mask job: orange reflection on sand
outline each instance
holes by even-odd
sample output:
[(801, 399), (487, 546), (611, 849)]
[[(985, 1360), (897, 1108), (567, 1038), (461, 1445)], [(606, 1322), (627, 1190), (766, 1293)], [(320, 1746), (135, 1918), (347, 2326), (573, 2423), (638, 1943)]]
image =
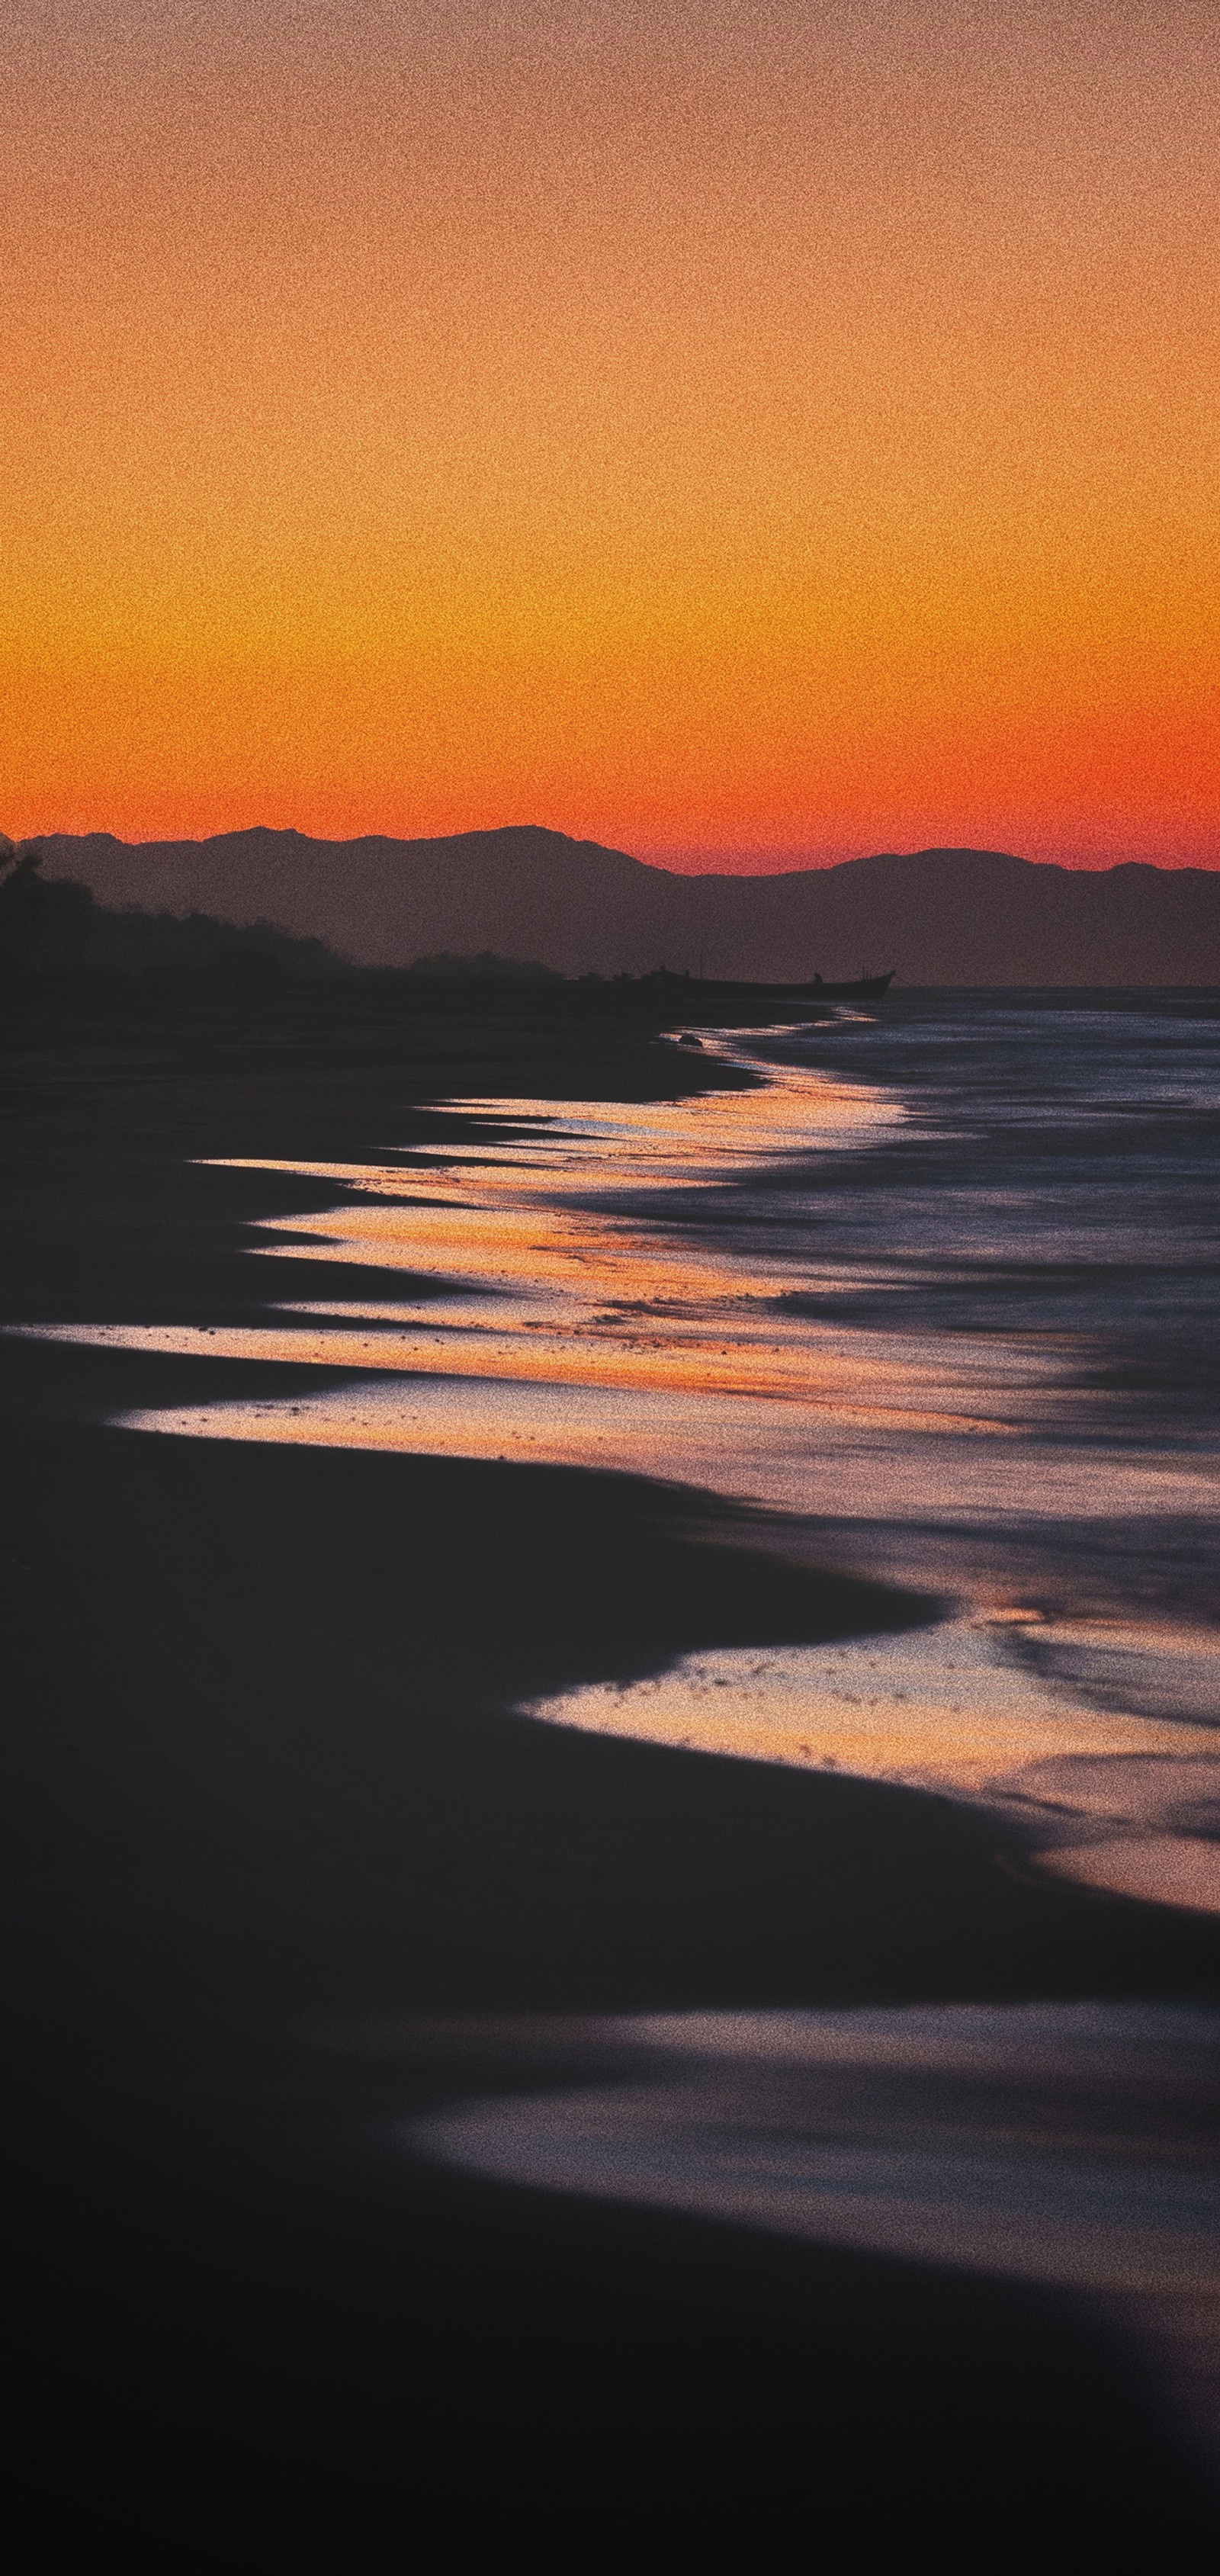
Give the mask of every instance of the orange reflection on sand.
[[(220, 1353), (504, 1380), (801, 1404), (865, 1426), (1001, 1433), (1009, 1422), (962, 1401), (953, 1365), (931, 1374), (911, 1349), (881, 1347), (786, 1318), (775, 1302), (812, 1272), (787, 1241), (739, 1258), (725, 1229), (676, 1228), (664, 1202), (675, 1189), (702, 1191), (794, 1159), (805, 1165), (819, 1142), (893, 1123), (897, 1109), (876, 1091), (780, 1067), (762, 1088), (603, 1110), (524, 1099), (460, 1103), (461, 1129), (452, 1149), (375, 1166), (294, 1162), (274, 1167), (360, 1189), (362, 1199), (319, 1215), (267, 1220), (260, 1235), (290, 1234), (291, 1244), (262, 1243), (264, 1255), (300, 1258), (311, 1238), (328, 1262), (407, 1269), (455, 1290), (455, 1305), (441, 1317), (435, 1295), (412, 1327), (400, 1306), (297, 1303), (285, 1311), (318, 1319), (317, 1339), (301, 1324), (291, 1337), (210, 1335), (207, 1348)], [(471, 1144), (469, 1121), (483, 1116), (493, 1132)], [(424, 1197), (419, 1184), (434, 1169), (439, 1195)], [(737, 1052), (731, 1037), (704, 1044), (730, 1057)], [(186, 1350), (194, 1343), (157, 1337), (156, 1348)], [(382, 1326), (375, 1339), (352, 1332), (357, 1324)], [(978, 1363), (959, 1375), (973, 1393)]]
[[(919, 1630), (774, 1651), (724, 1651), (685, 1658), (661, 1674), (628, 1684), (597, 1684), (530, 1704), (529, 1714), (552, 1724), (707, 1753), (930, 1788), (1020, 1817), (1045, 1867), (1076, 1882), (1207, 1912), (1220, 1912), (1220, 1850), (1212, 1830), (1220, 1799), (1220, 1766), (1214, 1724), (1191, 1719), (1214, 1709), (1220, 1685), (1220, 1654), (1214, 1638), (1184, 1629), (1121, 1631), (1101, 1622), (1070, 1628), (1009, 1616), (944, 1622)], [(1069, 1648), (1077, 1685), (1056, 1677), (1054, 1657)], [(1170, 1712), (1148, 1714), (1165, 1692), (1166, 1666), (1173, 1667)], [(1090, 1667), (1107, 1692), (1105, 1705), (1090, 1693)]]
[[(666, 1393), (692, 1399), (726, 1396), (792, 1404), (859, 1424), (950, 1433), (1012, 1434), (1012, 1424), (955, 1410), (930, 1410), (903, 1364), (879, 1362), (865, 1374), (852, 1358), (767, 1351), (765, 1345), (735, 1347), (730, 1341), (706, 1342), (696, 1333), (640, 1338), (592, 1332), (576, 1340), (526, 1327), (501, 1335), (477, 1326), (447, 1325), (362, 1333), (344, 1326), (341, 1315), (324, 1331), (178, 1326), (70, 1326), (39, 1329), (39, 1337), (167, 1355), (307, 1365), (392, 1375), (509, 1381), (543, 1389), (582, 1388)], [(877, 1402), (877, 1387), (889, 1386), (893, 1400)]]
[[(628, 1684), (595, 1684), (531, 1706), (531, 1714), (560, 1725), (803, 1768), (835, 1767), (851, 1774), (997, 1798), (999, 1789), (1079, 1819), (1090, 1811), (1090, 1764), (1104, 1758), (1105, 1822), (1142, 1824), (1148, 1811), (1148, 1762), (1170, 1766), (1175, 1793), (1183, 1797), (1182, 1757), (1206, 1763), (1208, 1793), (1220, 1782), (1213, 1730), (1121, 1709), (1099, 1709), (1030, 1670), (1010, 1648), (1006, 1621), (947, 1622), (913, 1632), (762, 1652), (729, 1650), (686, 1658), (659, 1676)], [(1139, 1787), (1125, 1795), (1115, 1756), (1139, 1776)], [(1045, 1776), (1048, 1764), (1073, 1766), (1052, 1781)]]
[[(294, 1392), (125, 1413), (129, 1426), (208, 1437), (606, 1467), (671, 1478), (790, 1511), (981, 1528), (1019, 1518), (1132, 1518), (1198, 1511), (1207, 1460), (1109, 1447), (1103, 1491), (1086, 1416), (1106, 1395), (1076, 1389), (1074, 1437), (1041, 1438), (1065, 1336), (861, 1328), (836, 1293), (871, 1283), (867, 1267), (819, 1259), (818, 1151), (888, 1130), (899, 1115), (884, 1094), (779, 1066), (761, 1088), (609, 1109), (523, 1100), (442, 1107), (440, 1142), (362, 1163), (258, 1163), (331, 1184), (335, 1203), (320, 1213), (268, 1219), (252, 1229), (250, 1274), (268, 1300), (258, 1325), (82, 1325), (15, 1328), (122, 1350), (292, 1367)], [(1219, 1785), (1210, 1734), (1220, 1673), (1196, 1637), (1043, 1636), (1036, 1652), (989, 1621), (952, 1619), (931, 1630), (769, 1657), (708, 1657), (625, 1691), (593, 1689), (533, 1710), (557, 1723), (725, 1754), (934, 1787), (1033, 1819), (1049, 1866), (1096, 1885), (1220, 1908), (1220, 1879), (1207, 1820)], [(350, 1297), (271, 1303), (286, 1259), (350, 1277)], [(976, 1606), (1002, 1607), (987, 1576)], [(731, 1035), (714, 1045), (748, 1062)], [(1069, 1656), (1054, 1678), (1044, 1651)]]
[[(493, 1322), (480, 1297), (495, 1297), (494, 1325), (502, 1337), (554, 1322), (567, 1336), (563, 1374), (576, 1365), (570, 1336), (597, 1334), (640, 1352), (646, 1320), (654, 1351), (679, 1336), (715, 1338), (729, 1328), (738, 1347), (749, 1302), (771, 1300), (808, 1272), (784, 1246), (769, 1261), (734, 1257), (717, 1233), (667, 1224), (664, 1197), (675, 1190), (703, 1192), (783, 1163), (805, 1161), (818, 1143), (892, 1124), (901, 1113), (878, 1092), (779, 1067), (763, 1088), (592, 1110), (580, 1104), (514, 1099), (452, 1103), (460, 1123), (452, 1147), (376, 1165), (291, 1161), (237, 1166), (282, 1170), (360, 1190), (362, 1200), (319, 1214), (268, 1220), (257, 1229), (262, 1253), (299, 1258), (312, 1238), (329, 1263), (398, 1267), (462, 1286), (464, 1322)], [(712, 1371), (703, 1383), (765, 1391), (757, 1355), (740, 1373)], [(778, 1335), (770, 1313), (755, 1330), (760, 1351)], [(486, 1142), (469, 1143), (470, 1121), (481, 1117), (493, 1129)], [(708, 1041), (707, 1051), (737, 1056), (732, 1040)], [(779, 1362), (773, 1392), (785, 1393), (786, 1362)], [(810, 1350), (808, 1326), (792, 1342)]]
[[(259, 1327), (85, 1326), (27, 1328), (123, 1349), (359, 1372), (347, 1386), (265, 1401), (229, 1400), (125, 1418), (215, 1436), (605, 1465), (693, 1482), (789, 1508), (946, 1517), (1097, 1510), (1088, 1447), (1026, 1450), (1019, 1434), (1041, 1425), (1056, 1356), (1046, 1340), (862, 1330), (835, 1316), (837, 1292), (871, 1282), (867, 1270), (823, 1264), (811, 1215), (819, 1152), (894, 1132), (906, 1115), (884, 1091), (753, 1058), (740, 1035), (703, 1033), (703, 1047), (765, 1077), (747, 1089), (635, 1105), (513, 1100), (442, 1104), (440, 1141), (360, 1163), (259, 1159), (238, 1166), (292, 1173), (334, 1185), (333, 1207), (264, 1221), (251, 1229), (251, 1288), (269, 1291), (281, 1260), (350, 1268), (352, 1296), (268, 1305)], [(1198, 1468), (1115, 1457), (1109, 1469), (1109, 1508), (1164, 1511), (1198, 1506)], [(788, 1166), (792, 1193), (778, 1201), (770, 1180)], [(373, 1269), (381, 1295), (361, 1298), (361, 1274)], [(751, 1174), (768, 1174), (768, 1187), (748, 1205)], [(385, 1271), (401, 1273), (401, 1295), (385, 1298)]]

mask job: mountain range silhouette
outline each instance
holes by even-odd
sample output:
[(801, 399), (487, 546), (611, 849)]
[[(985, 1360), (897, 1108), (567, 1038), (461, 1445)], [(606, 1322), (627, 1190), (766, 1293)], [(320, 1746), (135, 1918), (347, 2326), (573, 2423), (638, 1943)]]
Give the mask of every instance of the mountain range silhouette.
[(516, 826), (437, 839), (322, 841), (291, 830), (251, 829), (202, 840), (129, 844), (107, 834), (41, 836), (35, 843), (44, 877), (84, 883), (107, 906), (255, 924), (318, 940), (358, 964), (400, 966), (437, 951), (528, 958), (570, 974), (646, 973), (660, 965), (713, 977), (847, 977), (895, 966), (904, 984), (1198, 985), (1220, 982), (1220, 872), (1126, 863), (1101, 871), (1075, 871), (994, 851), (947, 849), (875, 854), (831, 867), (766, 876), (678, 875), (616, 850), (540, 827)]

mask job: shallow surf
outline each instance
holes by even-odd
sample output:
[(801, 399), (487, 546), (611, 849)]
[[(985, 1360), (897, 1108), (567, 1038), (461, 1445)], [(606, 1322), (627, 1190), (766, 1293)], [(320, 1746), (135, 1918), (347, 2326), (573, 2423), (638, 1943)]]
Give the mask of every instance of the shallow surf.
[[(766, 1512), (765, 1544), (927, 1590), (937, 1624), (831, 1648), (701, 1657), (624, 1689), (593, 1686), (530, 1709), (549, 1722), (933, 1788), (1019, 1817), (1043, 1866), (1112, 1891), (1220, 1911), (1220, 1646), (1214, 1621), (1220, 1281), (1213, 1175), (1220, 1124), (1220, 1026), (1207, 996), (912, 995), (802, 1028), (700, 1033), (701, 1048), (755, 1075), (754, 1088), (651, 1103), (453, 1102), (453, 1140), (414, 1149), (388, 1139), (381, 1160), (261, 1165), (334, 1187), (332, 1208), (262, 1221), (248, 1239), (268, 1318), (256, 1327), (72, 1324), (58, 1337), (154, 1352), (325, 1366), (320, 1391), (126, 1413), (130, 1426), (230, 1438), (606, 1466), (711, 1489)], [(274, 1264), (284, 1254), (350, 1270), (351, 1298), (276, 1302)], [(404, 1273), (402, 1298), (361, 1297), (361, 1270)]]

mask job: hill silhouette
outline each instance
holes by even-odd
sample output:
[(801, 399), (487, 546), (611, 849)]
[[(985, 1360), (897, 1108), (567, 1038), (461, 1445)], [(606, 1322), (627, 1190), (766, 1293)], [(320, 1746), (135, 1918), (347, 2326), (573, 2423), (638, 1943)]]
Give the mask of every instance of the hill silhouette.
[(484, 1044), (489, 1021), (616, 1022), (657, 1029), (676, 1015), (718, 1019), (728, 998), (770, 1014), (774, 989), (748, 983), (706, 984), (663, 971), (639, 977), (567, 976), (545, 964), (488, 953), (433, 953), (401, 967), (354, 964), (312, 937), (296, 937), (260, 921), (245, 927), (194, 911), (182, 917), (103, 905), (85, 884), (44, 875), (41, 850), (0, 837), (0, 1001), (5, 1009), (69, 1019), (190, 1025), (197, 1039), (209, 1025), (259, 1027), (301, 1040), (376, 1043), (403, 1034), (404, 1023), (441, 1017), (473, 1027)]
[(127, 844), (107, 834), (44, 836), (34, 843), (46, 879), (76, 881), (107, 906), (184, 918), (193, 914), (318, 941), (362, 966), (403, 966), (422, 956), (492, 953), (575, 974), (647, 973), (662, 965), (709, 976), (841, 978), (896, 965), (902, 982), (920, 984), (1209, 984), (1220, 981), (1220, 873), (1128, 863), (1098, 872), (1073, 871), (1000, 852), (951, 849), (873, 855), (829, 868), (758, 877), (676, 875), (618, 851), (536, 826), (409, 841), (373, 836), (337, 843), (261, 827), (205, 840)]
[(0, 842), (0, 971), (37, 977), (239, 979), (260, 981), (284, 976), (311, 982), (351, 977), (353, 970), (316, 939), (291, 935), (260, 921), (246, 927), (195, 912), (184, 915), (105, 906), (87, 885), (67, 879), (47, 880), (37, 847)]

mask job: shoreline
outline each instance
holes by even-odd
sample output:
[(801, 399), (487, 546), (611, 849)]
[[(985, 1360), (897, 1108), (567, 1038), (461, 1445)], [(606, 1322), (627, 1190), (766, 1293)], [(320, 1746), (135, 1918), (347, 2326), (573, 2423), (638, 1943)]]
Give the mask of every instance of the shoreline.
[[(516, 1927), (536, 1910), (523, 1886), (504, 1898), (490, 1983), (437, 1959), (373, 2008), (595, 2011), (912, 1999), (1220, 1992), (1220, 1923), (1039, 1877), (1017, 1822), (917, 1789), (541, 1725), (517, 1710), (590, 1684), (641, 1680), (695, 1651), (843, 1639), (922, 1625), (942, 1612), (933, 1592), (855, 1575), (835, 1528), (617, 1470), (207, 1440), (109, 1426), (117, 1413), (345, 1387), (362, 1373), (280, 1361), (197, 1358), (0, 1337), (0, 1416), (6, 1423), (5, 1517), (21, 1617), (42, 1584), (44, 1632), (94, 1616), (98, 1535), (108, 1563), (107, 1647), (72, 1646), (50, 1696), (64, 1705), (83, 1669), (121, 1670), (134, 1631), (159, 1670), (172, 1669), (180, 1634), (203, 1634), (216, 1601), (239, 1616), (257, 1672), (293, 1673), (321, 1740), (353, 1583), (366, 1603), (364, 1641), (386, 1700), (395, 1583), (420, 1631), (411, 1653), (464, 1723), (498, 1728), (497, 1777), (521, 1765), (553, 1808), (559, 1782), (652, 1780), (641, 1805), (690, 1801), (692, 1843), (721, 1851), (729, 1817), (755, 1802), (759, 1841), (745, 1876), (700, 1901), (730, 1921), (688, 1942), (700, 1970), (688, 1986), (666, 1935), (657, 1850), (652, 1895), (616, 1970), (605, 1924), (589, 1936), (588, 1987), (564, 1909), (513, 1965)], [(43, 1102), (4, 1131), (17, 1243), (6, 1267), (6, 1317), (251, 1321), (300, 1290), (350, 1289), (351, 1270), (277, 1247), (274, 1275), (246, 1249), (257, 1218), (313, 1214), (359, 1186), (193, 1158), (224, 1149), (320, 1160), (341, 1141), (347, 1162), (386, 1145), (455, 1138), (402, 1068), (233, 1068), (220, 1031), (217, 1080), (204, 1083), (191, 1055), (168, 1074), (153, 1058), (121, 1076), (130, 1119), (117, 1124), (109, 1095), (80, 1093), (77, 1051), (34, 1064)], [(581, 1059), (588, 1097), (665, 1097), (753, 1078), (710, 1057), (693, 1064), (628, 1030), (616, 1055), (574, 1057), (562, 1032), (509, 1031), (500, 1018), (449, 1072), (472, 1088), (471, 1133), (488, 1123), (486, 1082), (528, 1078), (534, 1096), (568, 1097)], [(837, 1872), (816, 1944), (791, 1945), (795, 1882), (781, 1899), (767, 1849), (795, 1851), (808, 1831), (813, 1881), (848, 1846), (864, 1897)], [(302, 1671), (281, 1595), (289, 1529), (318, 1632), (314, 1662)], [(589, 1869), (609, 1889), (614, 1865), (596, 1790), (591, 1796)], [(430, 1551), (427, 1586), (387, 1562), (386, 1530)], [(361, 1271), (361, 1282), (411, 1300), (444, 1284), (429, 1276)], [(507, 1554), (516, 1567), (513, 1592), (488, 1629), (489, 1572)], [(910, 1871), (902, 1920), (885, 1930), (906, 1856)], [(471, 1666), (465, 1636), (471, 1609), (486, 1646)], [(616, 1856), (638, 1896), (641, 1850)], [(663, 1612), (658, 1588), (663, 1561), (679, 1588)], [(250, 1697), (230, 1651), (224, 1690)], [(343, 1527), (342, 1560), (327, 1558), (330, 1523)], [(123, 1686), (134, 1709), (145, 1685), (135, 1669)], [(740, 1894), (746, 1882), (762, 1891), (758, 1920)], [(33, 1643), (29, 1689), (47, 1698)]]
[[(393, 2480), (408, 2410), (415, 2477), (460, 2476), (460, 2422), (480, 2410), (479, 2493), (494, 2516), (497, 2475), (519, 2496), (541, 2409), (639, 2514), (650, 2473), (685, 2531), (738, 2516), (743, 2540), (797, 2506), (809, 2450), (800, 2407), (834, 2431), (818, 2472), (844, 2500), (865, 2468), (878, 2385), (907, 2407), (902, 2454), (916, 2520), (934, 2521), (959, 2444), (942, 2428), (965, 2407), (979, 2454), (949, 2514), (964, 2535), (992, 2483), (1060, 2428), (1028, 2494), (1036, 2516), (1061, 2505), (1069, 2436), (1083, 2533), (1210, 2512), (1123, 2358), (1067, 2302), (861, 2254), (779, 2248), (726, 2225), (568, 2202), (423, 2170), (390, 2143), (407, 2113), (489, 2089), (488, 2046), (463, 2024), (707, 2008), (1220, 1993), (1220, 1925), (1022, 1877), (1019, 1838), (922, 1793), (577, 1734), (511, 1714), (515, 1702), (596, 1678), (638, 1675), (694, 1647), (848, 1635), (924, 1616), (924, 1598), (769, 1554), (754, 1516), (677, 1487), (597, 1471), (195, 1441), (106, 1428), (120, 1380), (214, 1389), (217, 1364), (1, 1343), (5, 1624), (17, 1682), (9, 1891), (10, 2188), (24, 2215), (29, 2274), (15, 2308), (45, 2401), (116, 2435), (88, 2354), (124, 2354), (116, 2391), (197, 2476), (209, 2443), (234, 2480), (250, 2408), (306, 2493), (332, 2470)], [(302, 1181), (187, 1165), (235, 1107), (195, 1071), (130, 1081), (127, 1124), (71, 1094), (71, 1065), (68, 1094), (7, 1132), (27, 1227), (10, 1294), (72, 1312), (229, 1314), (257, 1304), (240, 1243), (253, 1214), (319, 1203)], [(349, 1077), (234, 1074), (248, 1151), (385, 1143), (390, 1112), (427, 1129), (427, 1107), (379, 1069)], [(777, 2420), (793, 2445), (760, 2505), (756, 2464)], [(502, 2031), (516, 2084), (554, 2083), (553, 2058), (517, 2051)], [(407, 2035), (378, 2059), (359, 2043), (370, 2022)], [(572, 1096), (572, 1058), (553, 1058), (556, 1096)], [(637, 1082), (687, 1071), (633, 1058)], [(436, 2019), (457, 2027), (437, 2066)]]

